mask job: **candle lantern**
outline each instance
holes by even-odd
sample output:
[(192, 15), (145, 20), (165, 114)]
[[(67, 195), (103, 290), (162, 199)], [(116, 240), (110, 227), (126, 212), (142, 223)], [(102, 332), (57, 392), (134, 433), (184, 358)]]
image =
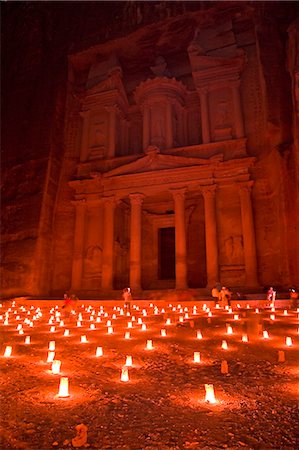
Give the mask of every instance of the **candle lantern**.
[(69, 397), (69, 381), (67, 377), (61, 377), (59, 387), (58, 397), (63, 397), (61, 398), (68, 397)]
[(208, 315), (209, 318), (212, 317), (212, 312), (210, 311), (209, 310)]
[(87, 343), (88, 342), (87, 339), (86, 335), (82, 335), (81, 338), (81, 343)]
[(25, 339), (25, 344), (28, 344), (26, 345), (30, 344), (30, 336), (26, 336)]
[(217, 302), (216, 307), (216, 309), (220, 309), (220, 306)]
[(127, 328), (132, 328), (132, 326), (133, 326), (131, 321), (130, 320), (127, 324)]
[(166, 337), (166, 330), (165, 329), (161, 329), (160, 333), (161, 331), (161, 336), (164, 337)]
[(152, 340), (147, 340), (147, 347), (145, 347), (149, 350), (152, 350), (153, 348)]
[(24, 334), (24, 330), (22, 329), (19, 330), (19, 335), (23, 335)]
[(165, 325), (171, 325), (171, 320), (172, 319), (168, 318), (167, 317)]
[(259, 309), (257, 307), (255, 310), (255, 313), (259, 313)]
[(106, 325), (108, 327), (112, 325), (112, 324), (111, 320), (107, 320)]
[(267, 330), (264, 330), (263, 333), (263, 338), (265, 339), (269, 339), (269, 334)]
[(50, 341), (49, 343), (49, 347), (48, 347), (50, 351), (55, 351), (55, 341)]
[(111, 326), (109, 326), (107, 332), (109, 334), (113, 334), (113, 327)]
[(65, 329), (64, 332), (64, 336), (69, 336), (70, 332), (69, 329)]
[(61, 361), (59, 360), (53, 360), (52, 365), (52, 373), (54, 374), (58, 374), (60, 373)]
[(242, 342), (248, 342), (248, 336), (245, 334), (243, 334), (242, 337)]
[(197, 333), (197, 339), (201, 340), (203, 338), (202, 334), (200, 330), (198, 330)]
[(182, 323), (184, 320), (183, 316), (180, 316), (179, 318), (179, 322)]
[(199, 363), (201, 362), (200, 353), (201, 352), (194, 352), (194, 357), (193, 359), (195, 363)]
[(275, 314), (271, 314), (270, 316), (270, 320), (274, 321), (275, 319)]
[(55, 351), (48, 351), (47, 363), (52, 363), (54, 361), (55, 355)]
[(100, 357), (103, 356), (103, 351), (102, 347), (97, 347), (96, 350), (96, 357)]
[(4, 357), (10, 357), (12, 354), (12, 346), (6, 346), (4, 354)]
[(78, 320), (77, 323), (77, 327), (81, 327), (82, 325), (80, 320)]
[(231, 326), (229, 325), (227, 325), (227, 334), (229, 335), (233, 334), (233, 330)]
[(51, 326), (50, 328), (50, 332), (53, 333), (55, 332), (55, 326)]
[(234, 315), (234, 320), (239, 320), (239, 315), (237, 314)]
[(223, 360), (225, 361), (222, 361), (221, 366), (221, 373), (223, 374), (227, 374), (228, 372), (228, 365), (227, 361)]
[(205, 393), (206, 391), (205, 397), (205, 401), (208, 403), (212, 403), (212, 404), (216, 403), (215, 395), (214, 392), (214, 388), (212, 384), (205, 384)]
[(146, 325), (147, 324), (143, 323), (141, 329), (142, 331), (146, 331), (147, 329)]
[(288, 346), (292, 346), (292, 338), (290, 337), (286, 337), (286, 345)]
[(138, 318), (137, 322), (138, 324), (142, 324), (143, 322), (142, 323), (142, 318)]
[(131, 367), (132, 365), (132, 356), (126, 356), (126, 361), (125, 365), (128, 367)]
[(222, 349), (227, 350), (228, 348), (227, 342), (228, 341), (224, 340), (222, 342)]
[(288, 311), (286, 310), (284, 310), (284, 314), (283, 312), (284, 316), (287, 316), (288, 315)]
[(122, 366), (121, 377), (121, 381), (124, 382), (128, 382), (129, 380), (129, 374), (128, 367), (124, 366), (123, 368)]
[(125, 339), (130, 339), (130, 332), (128, 331), (129, 332), (125, 332)]

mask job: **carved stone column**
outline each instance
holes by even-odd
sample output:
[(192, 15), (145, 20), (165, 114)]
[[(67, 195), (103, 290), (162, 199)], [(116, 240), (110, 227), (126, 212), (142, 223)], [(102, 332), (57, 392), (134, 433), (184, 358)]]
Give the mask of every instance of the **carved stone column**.
[(200, 101), (201, 114), (202, 136), (203, 144), (209, 143), (211, 141), (210, 136), (210, 129), (209, 116), (208, 95), (208, 89), (199, 89)]
[(216, 190), (216, 185), (209, 186), (203, 187), (201, 189), (204, 199), (205, 221), (206, 254), (207, 274), (207, 287), (213, 287), (217, 281), (219, 281), (218, 251), (217, 227), (216, 206), (215, 198)]
[(89, 127), (89, 121), (90, 111), (88, 110), (89, 111), (84, 111), (80, 112), (80, 115), (83, 121), (82, 130), (81, 150), (80, 159), (81, 162), (85, 162), (88, 158), (89, 142), (88, 143)]
[(143, 106), (143, 150), (145, 151), (149, 147), (150, 137), (150, 111), (149, 106), (146, 102)]
[(73, 203), (76, 209), (75, 227), (74, 234), (74, 248), (73, 252), (72, 275), (72, 290), (77, 291), (81, 289), (83, 265), (83, 260), (85, 229), (86, 203), (82, 201), (74, 201)]
[(144, 195), (139, 193), (131, 194), (129, 196), (131, 204), (131, 215), (130, 238), (130, 287), (135, 291), (141, 290), (141, 245), (142, 229), (141, 225), (142, 219), (142, 204)]
[(255, 242), (255, 230), (253, 216), (251, 196), (251, 192), (253, 181), (243, 183), (239, 183), (239, 191), (241, 207), (242, 226), (243, 234), (244, 253), (245, 265), (246, 281), (246, 285), (251, 287), (258, 286), (257, 269), (256, 240)]
[(109, 137), (108, 152), (107, 157), (110, 158), (114, 158), (115, 154), (116, 140), (116, 114), (117, 110), (115, 106), (111, 106), (106, 108), (106, 109), (109, 113)]
[(114, 196), (104, 199), (104, 225), (103, 248), (102, 276), (102, 288), (107, 289), (113, 289), (113, 269), (114, 235), (114, 215), (116, 203)]
[(232, 84), (233, 104), (234, 106), (235, 116), (236, 138), (240, 138), (244, 137), (244, 131), (243, 114), (241, 102), (240, 91), (240, 79)]
[(166, 104), (166, 148), (172, 148), (173, 146), (173, 135), (172, 116), (172, 105), (170, 101), (169, 100)]
[(178, 189), (170, 189), (173, 196), (175, 205), (175, 239), (176, 269), (175, 267), (176, 275), (176, 289), (187, 289), (187, 274), (186, 241), (185, 216), (185, 196), (186, 188), (180, 188)]

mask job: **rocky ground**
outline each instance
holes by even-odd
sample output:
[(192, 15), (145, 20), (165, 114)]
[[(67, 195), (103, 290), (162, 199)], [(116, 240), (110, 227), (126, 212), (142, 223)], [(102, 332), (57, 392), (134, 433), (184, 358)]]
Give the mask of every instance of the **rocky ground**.
[[(76, 432), (75, 427), (82, 423), (88, 427), (86, 449), (162, 449), (298, 449), (296, 434), (298, 430), (298, 365), (299, 325), (298, 312), (293, 310), (284, 315), (282, 310), (275, 310), (275, 320), (269, 320), (269, 309), (256, 314), (254, 309), (236, 308), (230, 313), (225, 310), (212, 308), (212, 318), (202, 308), (204, 302), (197, 302), (197, 313), (193, 314), (192, 304), (182, 304), (188, 311), (189, 318), (185, 317), (187, 311), (179, 309), (177, 303), (172, 305), (156, 302), (158, 311), (149, 302), (132, 306), (131, 313), (136, 319), (131, 330), (127, 327), (128, 317), (120, 315), (120, 307), (113, 309), (112, 302), (77, 305), (77, 316), (73, 315), (60, 327), (58, 320), (64, 316), (60, 305), (53, 313), (61, 312), (62, 316), (56, 318), (56, 332), (50, 333), (50, 306), (41, 306), (42, 317), (38, 317), (38, 303), (21, 305), (6, 302), (0, 309), (1, 344), (0, 348), (1, 374), (1, 450), (14, 449), (39, 450), (71, 448)], [(55, 359), (61, 360), (61, 374), (51, 374), (51, 363), (47, 363), (48, 343), (55, 339), (56, 349)], [(128, 354), (133, 357), (133, 367), (129, 368), (130, 382), (120, 382), (120, 373)], [(62, 376), (69, 377), (70, 397), (58, 398), (59, 381)], [(206, 383), (213, 384), (217, 402), (213, 404), (205, 402), (205, 387)], [(222, 360), (228, 361), (228, 374), (222, 374), (220, 369)], [(193, 351), (200, 351), (201, 363), (193, 363)], [(286, 362), (278, 363), (278, 349), (285, 352)], [(12, 346), (12, 356), (7, 358), (3, 356), (7, 344)], [(112, 320), (113, 334), (107, 335), (107, 320)], [(95, 357), (97, 345), (103, 347), (103, 357)], [(293, 345), (288, 348), (285, 343), (285, 336), (292, 337)], [(153, 340), (153, 350), (146, 350), (147, 339)], [(228, 350), (222, 350), (221, 345), (223, 338), (228, 342)], [(142, 332), (138, 317), (147, 325), (147, 330)], [(243, 333), (249, 333), (249, 343), (242, 342)], [(82, 327), (77, 327), (78, 313), (82, 314)], [(262, 329), (269, 331), (269, 340), (263, 339)], [(228, 336), (226, 324), (233, 326), (233, 334)], [(126, 331), (131, 331), (131, 340), (123, 339)], [(80, 335), (87, 335), (87, 343), (80, 343)], [(19, 334), (17, 324), (22, 324), (24, 334)], [(70, 337), (63, 336), (65, 327), (70, 330)], [(32, 338), (28, 346), (24, 342), (26, 335)], [(166, 328), (167, 336), (163, 338), (159, 331)], [(197, 330), (202, 332), (203, 339), (197, 339)], [(29, 322), (35, 316), (34, 326), (30, 327)], [(167, 318), (171, 319), (171, 325), (164, 325)], [(239, 314), (240, 319), (234, 321), (234, 314)], [(90, 329), (90, 323), (95, 323), (95, 330)], [(147, 310), (147, 316), (143, 316), (142, 309)], [(8, 314), (8, 325), (3, 325)], [(95, 322), (98, 316), (102, 322)]]

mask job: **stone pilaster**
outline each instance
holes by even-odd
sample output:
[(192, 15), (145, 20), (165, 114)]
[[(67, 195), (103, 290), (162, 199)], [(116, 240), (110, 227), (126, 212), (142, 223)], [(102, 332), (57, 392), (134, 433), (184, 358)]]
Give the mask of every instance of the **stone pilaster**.
[(131, 215), (130, 238), (130, 286), (134, 292), (141, 290), (141, 247), (142, 229), (141, 225), (142, 219), (142, 204), (144, 195), (139, 193), (129, 194), (131, 205)]
[(250, 182), (239, 183), (239, 192), (241, 208), (242, 225), (243, 235), (244, 255), (245, 263), (246, 285), (251, 287), (258, 286), (257, 267), (257, 259), (256, 248), (255, 231), (252, 207), (251, 194), (252, 187), (253, 185), (253, 181), (248, 181)]
[(203, 144), (207, 144), (211, 141), (210, 134), (209, 112), (208, 97), (208, 89), (206, 88), (200, 88), (202, 89), (198, 90), (200, 98), (201, 118), (202, 134), (202, 138)]
[(113, 289), (113, 269), (114, 235), (114, 216), (116, 204), (115, 198), (112, 196), (104, 199), (104, 225), (103, 248), (102, 276), (102, 288), (107, 289)]
[(240, 80), (239, 80), (232, 83), (232, 95), (235, 114), (235, 128), (236, 138), (240, 138), (244, 137), (244, 129), (243, 114), (241, 102), (240, 91)]
[(81, 200), (82, 201), (74, 201), (73, 204), (75, 205), (76, 211), (75, 223), (74, 238), (73, 256), (72, 271), (72, 281), (71, 286), (72, 290), (77, 291), (81, 289), (83, 265), (83, 261), (85, 230), (86, 206), (86, 202)]
[(218, 247), (217, 228), (216, 205), (216, 185), (212, 185), (210, 186), (206, 186), (201, 188), (202, 193), (204, 198), (205, 222), (206, 253), (207, 275), (207, 287), (212, 288), (218, 280), (219, 281)]
[(170, 189), (174, 199), (175, 209), (175, 246), (176, 264), (175, 268), (176, 274), (176, 289), (187, 289), (187, 268), (186, 245), (186, 240), (185, 217), (185, 196), (186, 188), (181, 188), (177, 189)]
[(89, 145), (88, 139), (89, 133), (89, 123), (90, 111), (88, 110), (89, 111), (84, 111), (80, 112), (80, 116), (81, 116), (83, 122), (82, 127), (82, 135), (81, 146), (80, 161), (83, 162), (87, 161), (88, 157)]

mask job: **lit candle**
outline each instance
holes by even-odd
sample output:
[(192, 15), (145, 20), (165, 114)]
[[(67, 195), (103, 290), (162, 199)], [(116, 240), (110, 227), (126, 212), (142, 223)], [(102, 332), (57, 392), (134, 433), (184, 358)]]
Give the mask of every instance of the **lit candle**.
[(96, 357), (100, 357), (103, 356), (103, 351), (102, 347), (97, 347), (96, 350)]
[(288, 315), (288, 311), (286, 310), (284, 310), (284, 314), (283, 312), (284, 316), (287, 316)]
[(287, 346), (292, 346), (292, 338), (290, 337), (286, 337), (286, 341), (285, 341)]
[(142, 331), (146, 331), (147, 329), (146, 325), (147, 324), (143, 323), (141, 329)]
[(274, 322), (275, 318), (275, 314), (271, 314), (270, 316), (270, 320), (273, 320)]
[(227, 334), (229, 335), (233, 334), (233, 330), (231, 326), (229, 325), (227, 325)]
[(126, 361), (125, 365), (129, 367), (133, 366), (132, 365), (132, 356), (126, 356)]
[(22, 329), (19, 330), (19, 335), (23, 335), (24, 334), (24, 330)]
[(124, 366), (123, 368), (122, 366), (121, 377), (121, 381), (124, 382), (128, 382), (129, 380), (129, 374), (128, 367)]
[(50, 331), (52, 333), (56, 332), (55, 331), (55, 326), (51, 326)]
[(77, 327), (81, 327), (82, 325), (80, 320), (78, 320), (77, 323)]
[(259, 313), (259, 309), (257, 307), (255, 310), (255, 313)]
[(112, 323), (111, 320), (107, 320), (106, 325), (107, 327), (111, 326)]
[(55, 351), (55, 341), (51, 341), (50, 340), (48, 349), (51, 351)]
[(183, 316), (180, 316), (179, 318), (179, 322), (182, 323), (184, 320)]
[(12, 353), (12, 346), (6, 346), (4, 354), (4, 357), (10, 357)]
[(189, 318), (189, 314), (187, 313), (186, 312), (184, 318), (187, 319)]
[(127, 324), (127, 328), (132, 328), (132, 323), (130, 320)]
[(126, 332), (125, 333), (125, 339), (130, 339), (130, 332), (128, 331)]
[(242, 337), (242, 342), (248, 342), (248, 336), (245, 334), (243, 334)]
[(82, 335), (81, 338), (81, 343), (87, 343), (88, 342), (87, 339), (86, 335)]
[(26, 345), (30, 344), (30, 336), (26, 336), (25, 339), (25, 343)]
[(69, 329), (65, 329), (64, 332), (64, 336), (69, 336), (70, 332)]
[(212, 404), (216, 403), (215, 395), (214, 392), (214, 388), (212, 384), (205, 384), (205, 390), (206, 392), (205, 397), (205, 401), (208, 403), (212, 403)]
[(149, 350), (152, 350), (153, 348), (152, 340), (147, 340), (147, 347), (145, 347)]
[(166, 337), (166, 330), (165, 329), (161, 329), (160, 332), (162, 337)]
[(171, 325), (171, 319), (169, 318), (167, 318), (165, 325)]
[(227, 350), (228, 348), (227, 342), (228, 341), (224, 340), (222, 342), (222, 349)]
[(239, 315), (237, 314), (234, 315), (234, 320), (239, 320)]
[(95, 329), (95, 324), (93, 323), (90, 324), (90, 329), (93, 330)]
[(60, 373), (61, 361), (59, 360), (53, 360), (52, 365), (52, 373), (54, 374), (58, 374)]
[(212, 312), (210, 311), (209, 310), (208, 317), (212, 317)]
[(200, 352), (194, 352), (194, 357), (193, 361), (196, 363), (200, 363), (201, 359), (200, 356)]
[(69, 385), (68, 378), (66, 377), (61, 377), (60, 382), (59, 388), (58, 397), (69, 397)]
[(142, 318), (138, 318), (138, 319), (137, 323), (140, 324), (144, 323), (142, 322)]
[(109, 334), (113, 334), (113, 327), (111, 326), (109, 326), (107, 332)]
[(216, 309), (220, 309), (220, 306), (217, 302), (216, 307)]
[(263, 333), (263, 338), (265, 339), (269, 339), (269, 334), (267, 330), (264, 330)]

